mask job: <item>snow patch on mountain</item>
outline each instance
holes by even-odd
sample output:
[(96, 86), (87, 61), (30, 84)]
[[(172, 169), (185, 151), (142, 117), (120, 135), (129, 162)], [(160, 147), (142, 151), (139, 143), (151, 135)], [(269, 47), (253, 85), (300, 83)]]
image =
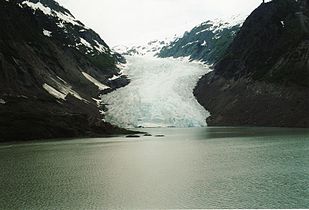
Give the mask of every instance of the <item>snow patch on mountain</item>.
[(203, 47), (207, 46), (207, 43), (204, 39), (204, 42), (200, 45), (203, 46), (205, 46)]
[(111, 78), (107, 79), (110, 81), (112, 81), (120, 78), (121, 77), (122, 77), (121, 73), (120, 75), (115, 75)]
[(101, 44), (96, 40), (94, 40), (94, 41), (96, 45), (94, 45), (94, 48), (98, 51), (102, 53), (107, 53), (109, 49), (105, 46)]
[(59, 91), (53, 87), (45, 83), (42, 87), (51, 95), (58, 99), (60, 99), (65, 100), (66, 96), (67, 95)]
[(52, 32), (44, 29), (43, 32), (44, 35), (48, 37), (51, 37), (52, 36)]
[(46, 15), (52, 15), (52, 11), (49, 7), (45, 7), (41, 2), (34, 3), (29, 1), (26, 1), (22, 2), (22, 5), (26, 5), (34, 10), (34, 14), (35, 12), (35, 11), (39, 10), (43, 12)]
[[(72, 88), (69, 84), (62, 80), (59, 80), (62, 82), (60, 82), (55, 79), (51, 78), (54, 84), (54, 86), (50, 85), (51, 84), (44, 83), (42, 86), (49, 94), (58, 99), (66, 100), (67, 95), (71, 95), (79, 100), (86, 102), (88, 102), (87, 100), (83, 98), (75, 91)], [(54, 87), (55, 86), (57, 87)]]
[(181, 47), (184, 48), (195, 43), (199, 43), (199, 41), (193, 41), (195, 42), (190, 42), (186, 44), (183, 46)]
[(0, 104), (2, 105), (6, 104), (6, 101), (5, 100), (0, 98)]
[(80, 45), (81, 44), (88, 48), (93, 49), (92, 45), (87, 41), (83, 38), (80, 37), (80, 43), (76, 45)]
[(100, 89), (98, 90), (105, 90), (111, 88), (103, 84), (88, 74), (84, 72), (82, 72), (82, 73), (84, 77), (95, 85)]
[(65, 12), (66, 13), (56, 11), (51, 9), (51, 8), (45, 6), (40, 2), (35, 3), (28, 1), (24, 1), (23, 0), (22, 5), (25, 5), (33, 9), (34, 11), (34, 13), (38, 10), (42, 11), (45, 15), (47, 15), (55, 17), (59, 19), (63, 22), (69, 23), (73, 25), (77, 25), (81, 26), (85, 27), (84, 26), (80, 24), (80, 22), (75, 19), (72, 15)]

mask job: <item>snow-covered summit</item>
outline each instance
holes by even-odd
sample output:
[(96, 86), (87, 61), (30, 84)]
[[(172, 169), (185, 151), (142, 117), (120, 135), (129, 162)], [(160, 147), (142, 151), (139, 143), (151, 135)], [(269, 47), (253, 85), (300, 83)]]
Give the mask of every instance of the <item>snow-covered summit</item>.
[[(74, 48), (86, 55), (95, 56), (104, 54), (113, 57), (113, 53), (110, 49), (108, 45), (101, 39), (99, 35), (92, 30), (86, 26), (72, 15), (71, 12), (63, 7), (54, 0), (14, 0), (20, 7), (27, 9), (31, 9), (34, 15), (39, 16), (44, 20), (40, 21), (44, 29), (43, 34), (51, 38), (60, 39), (64, 46)], [(49, 33), (45, 33), (48, 31)]]
[(245, 16), (241, 15), (235, 15), (227, 19), (220, 19), (208, 20), (193, 28), (192, 30), (199, 30), (195, 33), (199, 34), (202, 33), (206, 31), (211, 31), (214, 33), (215, 33), (228, 29), (232, 28), (236, 26), (242, 26), (243, 23), (246, 18)]
[(189, 60), (194, 60), (201, 61), (205, 63), (212, 64), (216, 62), (222, 56), (229, 45), (232, 41), (236, 34), (240, 29), (245, 18), (239, 15), (231, 17), (229, 20), (215, 19), (217, 20), (209, 20), (202, 23), (195, 27), (191, 30), (184, 33), (182, 37), (172, 42), (168, 45), (163, 47), (158, 54), (159, 57), (172, 57), (176, 58), (183, 57), (189, 57)]
[(224, 52), (235, 36), (241, 27), (245, 19), (245, 17), (241, 15), (235, 15), (226, 20), (220, 19), (208, 20), (198, 25), (189, 31), (187, 31), (181, 36), (173, 35), (175, 36), (160, 40), (154, 40), (142, 45), (135, 45), (130, 47), (128, 46), (120, 45), (113, 47), (113, 50), (123, 55), (136, 56), (143, 56), (168, 57), (172, 57), (176, 58), (183, 57), (189, 58), (190, 61), (195, 60), (204, 62), (210, 64), (214, 63)]
[(166, 38), (161, 40), (153, 40), (145, 44), (141, 45), (135, 45), (130, 47), (122, 45), (120, 45), (113, 47), (113, 50), (123, 55), (138, 56), (154, 56), (158, 54), (161, 50), (164, 47), (169, 45), (169, 44), (177, 39), (177, 38), (176, 34), (175, 36)]
[(75, 19), (75, 18), (69, 11), (65, 9), (56, 2), (52, 1), (37, 1), (25, 0), (20, 4), (23, 6), (27, 6), (31, 8), (32, 8), (34, 13), (38, 10), (42, 11), (45, 15), (56, 17), (63, 22), (70, 23), (74, 25), (77, 25), (84, 26), (82, 23)]

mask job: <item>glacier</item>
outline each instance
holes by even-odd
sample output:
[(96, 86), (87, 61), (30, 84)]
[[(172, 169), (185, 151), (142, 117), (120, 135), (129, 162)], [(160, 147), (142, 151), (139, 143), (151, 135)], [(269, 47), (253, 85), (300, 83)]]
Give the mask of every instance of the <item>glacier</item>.
[(122, 71), (132, 80), (130, 84), (111, 93), (102, 96), (102, 102), (107, 106), (108, 110), (105, 114), (105, 120), (115, 125), (126, 128), (151, 127), (201, 127), (206, 126), (206, 119), (210, 114), (198, 103), (193, 94), (193, 90), (201, 76), (210, 71), (209, 67), (198, 63), (182, 61), (178, 59), (164, 58), (166, 59), (147, 56), (126, 56), (128, 66)]

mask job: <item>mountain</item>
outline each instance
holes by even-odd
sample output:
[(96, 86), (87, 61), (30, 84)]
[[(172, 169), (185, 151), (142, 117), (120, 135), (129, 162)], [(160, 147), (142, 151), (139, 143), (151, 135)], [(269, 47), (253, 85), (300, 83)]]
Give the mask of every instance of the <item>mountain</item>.
[(129, 83), (128, 79), (120, 74), (121, 70), (117, 66), (126, 60), (117, 53), (113, 52), (97, 33), (87, 27), (79, 21), (66, 9), (53, 0), (0, 0), (0, 7), (0, 137), (0, 141), (38, 139), (83, 136), (95, 136), (124, 131), (104, 122), (103, 118), (105, 108), (98, 99), (100, 94), (111, 91)]
[(146, 55), (164, 58), (172, 57), (174, 58), (187, 57), (191, 60), (201, 61), (208, 64), (213, 64), (221, 58), (239, 30), (243, 22), (243, 18), (239, 16), (234, 16), (230, 22), (221, 20), (211, 21), (207, 21), (193, 28), (191, 31), (187, 32), (181, 37), (175, 36), (161, 40), (154, 40), (142, 45), (132, 46), (130, 47), (121, 45), (113, 47), (113, 50), (122, 55), (137, 56), (144, 56)]
[(194, 60), (201, 61), (205, 63), (212, 64), (219, 60), (223, 55), (242, 25), (243, 19), (236, 15), (230, 22), (220, 20), (214, 21), (207, 21), (195, 27), (190, 31), (185, 33), (181, 38), (176, 39), (168, 45), (163, 47), (158, 54), (158, 57), (166, 58), (167, 57), (172, 57), (176, 58), (183, 57), (189, 57), (189, 60)]
[(125, 56), (127, 55), (128, 56), (155, 56), (166, 46), (167, 46), (176, 39), (176, 34), (174, 37), (170, 38), (166, 38), (162, 40), (155, 40), (151, 41), (146, 44), (142, 45), (138, 45), (129, 47), (128, 46), (120, 45), (113, 47), (113, 50), (118, 53)]
[(283, 0), (274, 0), (270, 2), (261, 4), (246, 20), (241, 29), (221, 59), (215, 66), (213, 71), (202, 78), (199, 82), (195, 90), (196, 99), (212, 114), (207, 120), (208, 124), (212, 126), (222, 125), (233, 126), (264, 126), (287, 127), (309, 127), (309, 69), (308, 65), (309, 59), (309, 6), (307, 1)]

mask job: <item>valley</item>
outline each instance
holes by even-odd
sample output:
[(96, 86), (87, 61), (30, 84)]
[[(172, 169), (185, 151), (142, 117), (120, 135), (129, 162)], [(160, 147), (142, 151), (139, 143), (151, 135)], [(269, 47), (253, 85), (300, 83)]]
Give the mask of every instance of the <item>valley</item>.
[(197, 0), (191, 1), (159, 0), (103, 0), (0, 0), (0, 209), (230, 209), (309, 208), (309, 43), (309, 0), (274, 0), (270, 1), (252, 0)]

